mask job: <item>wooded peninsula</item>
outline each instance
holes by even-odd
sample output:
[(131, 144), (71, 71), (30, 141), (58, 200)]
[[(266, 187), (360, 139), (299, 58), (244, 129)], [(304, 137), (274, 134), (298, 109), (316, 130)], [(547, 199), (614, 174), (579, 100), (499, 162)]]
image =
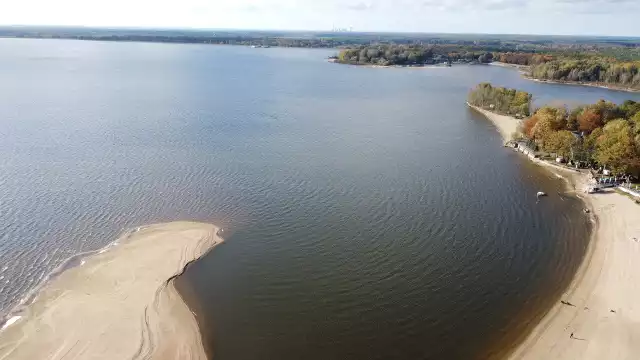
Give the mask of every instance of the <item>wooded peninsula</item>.
[[(611, 170), (614, 174), (640, 176), (640, 103), (628, 99), (621, 105), (601, 100), (596, 103), (573, 108), (544, 106), (536, 110), (522, 122), (518, 132), (513, 135), (514, 140), (524, 141), (532, 148), (559, 156), (574, 164), (590, 167), (599, 166)], [(505, 115), (528, 114), (531, 102), (531, 95), (525, 92), (493, 86), (487, 83), (482, 83), (469, 93), (468, 102), (472, 105), (490, 111)]]
[(523, 66), (526, 77), (537, 80), (604, 86), (624, 90), (640, 90), (640, 38), (626, 37), (587, 37), (577, 36), (462, 34), (396, 33), (380, 33), (341, 31), (276, 31), (179, 29), (104, 28), (45, 26), (0, 26), (0, 38), (68, 39), (90, 41), (123, 41), (239, 45), (259, 48), (272, 47), (339, 48), (339, 53), (332, 61), (345, 64), (387, 66), (416, 66), (463, 63), (478, 64), (496, 62)]
[(420, 66), (436, 64), (449, 64), (458, 63), (483, 64), (497, 62), (522, 66), (526, 77), (536, 80), (604, 86), (624, 90), (640, 90), (640, 52), (636, 47), (622, 48), (590, 49), (580, 48), (576, 50), (569, 48), (561, 50), (543, 46), (525, 51), (510, 51), (503, 47), (496, 50), (490, 46), (444, 44), (434, 45), (413, 45), (375, 44), (352, 47), (341, 50), (333, 60), (338, 63), (355, 65), (396, 66)]

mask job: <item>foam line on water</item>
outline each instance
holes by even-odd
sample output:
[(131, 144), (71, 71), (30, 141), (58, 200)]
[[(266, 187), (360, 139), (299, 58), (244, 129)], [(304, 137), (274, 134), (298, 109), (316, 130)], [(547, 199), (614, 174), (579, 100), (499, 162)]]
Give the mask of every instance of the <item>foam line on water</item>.
[(134, 233), (144, 229), (144, 227), (134, 227), (125, 231), (113, 241), (100, 249), (81, 253), (72, 256), (65, 260), (57, 267), (45, 276), (39, 284), (31, 290), (19, 301), (17, 305), (7, 312), (4, 316), (0, 312), (0, 324), (4, 324), (1, 330), (12, 324), (20, 318), (20, 313), (25, 307), (34, 302), (37, 297), (40, 290), (47, 284), (65, 271), (72, 268), (83, 265), (86, 258), (96, 254), (101, 254), (112, 249), (128, 239)]

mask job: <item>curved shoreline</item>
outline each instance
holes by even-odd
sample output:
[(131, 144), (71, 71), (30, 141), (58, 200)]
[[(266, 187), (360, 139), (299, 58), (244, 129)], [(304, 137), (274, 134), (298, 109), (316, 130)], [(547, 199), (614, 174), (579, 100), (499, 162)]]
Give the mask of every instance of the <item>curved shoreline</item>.
[(126, 243), (83, 259), (82, 264), (64, 271), (42, 287), (31, 304), (26, 305), (19, 315), (12, 318), (14, 323), (0, 331), (0, 360), (17, 359), (41, 359), (59, 356), (68, 359), (207, 359), (195, 316), (175, 288), (174, 279), (182, 274), (188, 264), (200, 258), (223, 241), (217, 234), (219, 229), (213, 225), (189, 222), (175, 222), (148, 226), (130, 234)]
[[(628, 198), (609, 190), (601, 194), (580, 196), (590, 210), (594, 217), (595, 226), (584, 258), (574, 278), (562, 297), (564, 303), (558, 302), (511, 355), (511, 359), (634, 359), (640, 351), (640, 328), (631, 324), (637, 323), (635, 314), (640, 308), (636, 300), (640, 294), (640, 290), (636, 285), (640, 280), (640, 276), (635, 266), (640, 260), (640, 207)], [(584, 173), (571, 174), (571, 180), (578, 186), (585, 185), (588, 178)]]
[(612, 91), (616, 91), (632, 93), (636, 93), (640, 92), (640, 89), (637, 89), (620, 86), (610, 84), (594, 82), (594, 83), (574, 81), (564, 81), (541, 79), (536, 79), (526, 75), (522, 77), (527, 80), (540, 83), (555, 84), (563, 85), (580, 86), (599, 88), (608, 90)]
[[(550, 308), (544, 316), (510, 353), (508, 359), (584, 359), (588, 360), (611, 359), (633, 359), (640, 351), (640, 328), (632, 325), (637, 323), (635, 312), (640, 311), (640, 305), (636, 300), (640, 295), (640, 275), (635, 266), (640, 260), (640, 207), (630, 199), (610, 189), (600, 194), (584, 195), (580, 193), (589, 181), (589, 173), (565, 168), (535, 158), (535, 163), (564, 178), (572, 191), (584, 202), (594, 223), (594, 227), (583, 259), (571, 282), (556, 304)], [(486, 117), (500, 129), (500, 124), (495, 121), (497, 115), (484, 110), (483, 114), (495, 115)]]
[(494, 124), (498, 131), (501, 135), (504, 142), (509, 141), (513, 134), (517, 132), (520, 125), (521, 121), (512, 116), (498, 114), (481, 108), (473, 105), (467, 102), (467, 106), (483, 115)]
[(537, 79), (529, 76), (527, 71), (531, 68), (527, 65), (509, 64), (495, 61), (487, 65), (498, 66), (517, 70), (521, 73), (523, 78), (530, 81), (541, 83), (565, 85), (582, 86), (605, 89), (612, 91), (616, 91), (632, 93), (636, 93), (640, 92), (640, 89), (631, 88), (620, 85), (597, 82), (588, 82), (560, 80)]
[(16, 315), (23, 312), (26, 307), (33, 303), (39, 292), (48, 284), (54, 280), (65, 271), (83, 264), (86, 258), (108, 251), (112, 248), (117, 246), (128, 239), (130, 235), (144, 228), (145, 227), (136, 227), (134, 228), (126, 229), (113, 241), (99, 249), (84, 252), (76, 254), (64, 260), (61, 264), (57, 266), (50, 272), (44, 276), (43, 280), (39, 282), (36, 286), (25, 294), (15, 306), (0, 312), (0, 331), (17, 321), (22, 316)]

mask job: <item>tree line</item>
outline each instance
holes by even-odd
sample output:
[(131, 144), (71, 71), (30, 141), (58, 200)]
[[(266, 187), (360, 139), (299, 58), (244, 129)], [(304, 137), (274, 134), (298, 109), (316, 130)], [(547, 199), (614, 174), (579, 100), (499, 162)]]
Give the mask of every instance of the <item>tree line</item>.
[(471, 47), (463, 46), (443, 45), (403, 44), (399, 45), (395, 44), (378, 44), (374, 45), (367, 45), (343, 49), (339, 53), (335, 58), (335, 61), (346, 64), (359, 65), (370, 65), (391, 66), (395, 65), (408, 66), (442, 63), (450, 63), (459, 61), (487, 63), (493, 61), (493, 55), (490, 51), (475, 50)]
[(583, 162), (587, 164), (596, 164), (607, 168), (620, 175), (629, 174), (636, 176), (640, 175), (640, 103), (630, 100), (625, 101), (621, 106), (601, 99), (598, 103), (577, 107), (571, 110), (561, 107), (554, 107), (546, 106), (539, 109), (529, 118), (523, 122), (521, 130), (523, 136), (531, 141), (543, 150), (577, 162)]
[(532, 95), (527, 92), (501, 87), (495, 87), (488, 83), (481, 83), (473, 90), (468, 94), (468, 102), (472, 105), (486, 109), (500, 114), (518, 117), (526, 117), (530, 115), (530, 110)]
[(504, 53), (498, 53), (493, 55), (494, 61), (499, 61), (504, 63), (520, 65), (524, 66), (528, 66), (542, 64), (553, 60), (553, 56), (548, 54), (529, 53), (519, 52), (506, 52)]
[(583, 59), (559, 59), (538, 64), (533, 64), (530, 69), (529, 75), (535, 79), (547, 80), (565, 82), (579, 82), (596, 83), (640, 90), (640, 61), (614, 61), (616, 60), (597, 57)]
[(593, 104), (579, 106), (574, 108), (546, 106), (539, 108), (530, 117), (528, 111), (531, 101), (531, 95), (527, 92), (493, 86), (483, 82), (470, 92), (468, 100), (470, 104), (498, 113), (509, 115), (524, 113), (528, 116), (521, 124), (518, 134), (514, 134), (514, 138), (525, 140), (535, 148), (587, 166), (600, 166), (612, 170), (614, 174), (640, 176), (640, 102), (628, 100), (619, 105), (609, 101), (601, 100)]

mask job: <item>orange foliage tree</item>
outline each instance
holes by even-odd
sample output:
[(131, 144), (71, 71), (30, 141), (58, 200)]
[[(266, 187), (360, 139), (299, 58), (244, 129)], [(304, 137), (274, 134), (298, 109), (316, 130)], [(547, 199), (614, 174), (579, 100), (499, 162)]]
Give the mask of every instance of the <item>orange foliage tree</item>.
[(534, 115), (522, 122), (522, 133), (528, 137), (533, 139), (533, 130), (535, 126), (539, 120), (538, 116)]
[(585, 109), (578, 117), (578, 124), (579, 130), (583, 131), (587, 133), (590, 133), (597, 128), (603, 126), (602, 116), (595, 111), (591, 109)]

